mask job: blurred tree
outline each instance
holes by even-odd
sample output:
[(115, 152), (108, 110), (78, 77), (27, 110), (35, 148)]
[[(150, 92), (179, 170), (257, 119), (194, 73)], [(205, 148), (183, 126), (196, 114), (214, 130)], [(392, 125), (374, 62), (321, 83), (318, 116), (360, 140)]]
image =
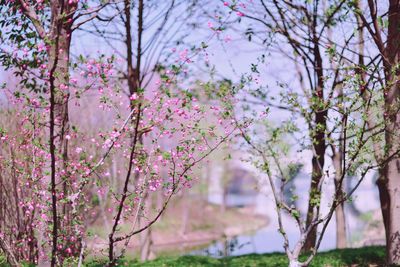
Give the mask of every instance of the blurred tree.
[[(374, 141), (374, 151), (375, 159), (380, 165), (377, 183), (379, 189), (382, 213), (386, 234), (386, 252), (388, 264), (400, 264), (400, 161), (399, 157), (400, 151), (400, 90), (399, 86), (400, 40), (400, 1), (396, 0), (382, 1), (369, 1), (354, 1), (353, 6), (358, 22), (360, 43), (359, 52), (359, 58), (360, 94), (367, 103), (373, 94), (379, 97), (379, 115), (366, 113), (369, 128), (377, 132), (377, 127), (383, 135), (378, 135)], [(367, 45), (375, 48), (372, 53), (363, 49)], [(371, 59), (372, 64), (365, 63), (366, 58)], [(378, 128), (380, 121), (384, 124)], [(365, 38), (366, 33), (370, 38)]]

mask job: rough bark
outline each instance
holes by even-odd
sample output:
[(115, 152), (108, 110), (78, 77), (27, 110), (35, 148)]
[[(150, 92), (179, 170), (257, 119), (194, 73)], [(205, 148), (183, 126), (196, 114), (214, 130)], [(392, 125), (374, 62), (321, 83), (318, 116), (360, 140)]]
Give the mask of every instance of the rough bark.
[(18, 262), (12, 250), (9, 246), (7, 242), (2, 238), (0, 236), (0, 247), (3, 252), (6, 255), (8, 263), (11, 265), (9, 266), (16, 267), (21, 266)]

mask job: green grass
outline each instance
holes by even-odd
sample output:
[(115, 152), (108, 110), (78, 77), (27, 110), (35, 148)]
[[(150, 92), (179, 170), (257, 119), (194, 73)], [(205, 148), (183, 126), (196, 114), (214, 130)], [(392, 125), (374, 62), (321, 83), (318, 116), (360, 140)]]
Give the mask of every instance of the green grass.
[[(275, 267), (288, 266), (288, 262), (285, 255), (281, 253), (271, 253), (260, 255), (256, 254), (234, 257), (229, 257), (221, 259), (217, 259), (205, 256), (191, 256), (169, 257), (162, 257), (152, 261), (141, 263), (133, 261), (125, 262), (121, 262), (118, 266), (141, 267), (178, 267), (182, 266), (186, 267), (199, 267), (206, 266), (215, 267), (219, 266), (234, 267), (254, 267), (258, 266)], [(322, 252), (317, 255), (310, 266), (311, 267), (320, 267), (327, 266), (331, 267), (352, 266), (368, 266), (372, 264), (376, 266), (384, 266), (385, 251), (383, 247), (363, 247), (365, 248), (335, 250), (326, 252)], [(84, 265), (88, 267), (97, 267), (104, 266), (104, 264), (100, 262), (92, 262)]]

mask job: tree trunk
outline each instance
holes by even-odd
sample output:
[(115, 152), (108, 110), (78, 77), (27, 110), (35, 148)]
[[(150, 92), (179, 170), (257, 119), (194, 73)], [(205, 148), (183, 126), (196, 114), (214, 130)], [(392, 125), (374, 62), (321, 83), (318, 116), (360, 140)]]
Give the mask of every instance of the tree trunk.
[(386, 86), (384, 95), (385, 99), (384, 120), (385, 118), (385, 144), (386, 142), (385, 159), (386, 163), (383, 167), (384, 180), (380, 182), (380, 190), (382, 202), (382, 212), (385, 222), (386, 238), (387, 248), (386, 246), (387, 262), (390, 265), (395, 264), (400, 266), (400, 161), (399, 157), (400, 143), (400, 87), (399, 85), (400, 73), (398, 65), (400, 61), (400, 51), (399, 47), (400, 39), (400, 0), (390, 0), (388, 14), (388, 28), (387, 43), (384, 62)]
[[(314, 114), (314, 122), (313, 129), (309, 129), (312, 142), (313, 152), (311, 182), (309, 195), (308, 208), (306, 220), (306, 227), (309, 228), (313, 221), (319, 217), (320, 202), (321, 198), (320, 183), (323, 176), (324, 161), (325, 157), (326, 145), (325, 135), (326, 125), (327, 109), (324, 108), (324, 81), (323, 62), (319, 47), (319, 39), (316, 32), (316, 21), (313, 21), (313, 50), (312, 52), (315, 58), (314, 66), (314, 70), (317, 77), (317, 83), (313, 95), (316, 103), (312, 107)], [(306, 239), (303, 249), (304, 252), (312, 251), (315, 246), (317, 237), (317, 227), (313, 226)]]
[[(67, 165), (67, 153), (68, 141), (65, 137), (69, 129), (68, 112), (68, 105), (69, 93), (68, 89), (69, 73), (69, 56), (71, 28), (71, 24), (59, 20), (60, 13), (56, 12), (52, 14), (54, 22), (54, 30), (51, 34), (51, 45), (49, 53), (50, 93), (50, 138), (51, 170), (51, 183), (50, 183), (52, 198), (52, 238), (51, 267), (61, 263), (58, 260), (58, 244), (59, 230), (62, 229), (66, 236), (72, 234), (70, 226), (71, 221), (68, 210), (69, 203), (62, 204), (62, 215), (58, 209), (57, 198), (59, 190), (56, 186), (62, 182), (64, 197), (68, 196), (67, 189), (67, 181), (60, 181), (57, 174), (61, 169), (56, 166), (56, 161), (62, 163), (59, 165), (64, 170)], [(56, 158), (59, 153), (62, 158), (61, 162)], [(65, 220), (60, 220), (60, 218), (65, 218)], [(62, 178), (67, 180), (67, 177)]]
[(393, 264), (400, 265), (400, 160), (396, 159), (389, 162), (387, 168), (388, 173), (387, 174), (388, 180), (386, 184), (387, 185), (388, 199), (388, 209), (386, 228), (387, 236), (387, 256), (388, 264)]
[(12, 267), (16, 267), (20, 266), (20, 265), (17, 260), (12, 250), (9, 246), (7, 242), (1, 237), (0, 238), (0, 247), (1, 249), (5, 254), (7, 258), (7, 261)]
[[(318, 218), (319, 214), (321, 196), (321, 192), (320, 183), (323, 176), (324, 159), (326, 147), (325, 142), (325, 133), (324, 133), (326, 125), (326, 111), (322, 112), (317, 112), (316, 117), (316, 123), (319, 129), (315, 135), (313, 139), (313, 146), (315, 151), (314, 155), (312, 159), (312, 176), (309, 194), (308, 208), (306, 221), (306, 225), (308, 228), (314, 219)], [(312, 250), (315, 246), (317, 237), (317, 228), (318, 227), (314, 226), (309, 233), (306, 239), (303, 249), (304, 252), (308, 252)]]
[(292, 267), (301, 267), (304, 265), (300, 264), (300, 263), (297, 259), (295, 260), (290, 259), (289, 261), (289, 265), (287, 266)]
[(336, 228), (336, 248), (346, 248), (347, 244), (346, 231), (346, 227), (345, 214), (343, 198), (343, 190), (342, 179), (343, 174), (342, 167), (343, 153), (341, 145), (337, 151), (334, 147), (333, 155), (332, 159), (335, 170), (335, 181), (334, 179), (335, 186), (335, 190), (338, 194), (334, 197), (339, 201), (339, 205), (335, 208)]
[[(152, 238), (152, 227), (148, 227), (147, 229), (143, 231), (140, 235), (141, 245), (140, 244), (141, 261), (148, 261), (151, 253), (151, 248), (153, 243)], [(151, 214), (152, 206), (153, 203), (151, 195), (147, 194), (146, 199), (144, 200), (146, 204), (145, 205), (146, 212), (147, 214)], [(144, 225), (146, 225), (148, 221), (144, 220)]]
[(141, 261), (143, 262), (149, 260), (149, 258), (151, 254), (152, 240), (151, 231), (151, 227), (150, 227), (144, 231), (143, 232), (141, 235)]
[[(388, 264), (400, 264), (400, 162), (398, 156), (398, 152), (400, 148), (400, 139), (399, 135), (400, 125), (400, 116), (399, 112), (400, 104), (400, 99), (399, 74), (398, 64), (400, 60), (400, 49), (399, 51), (400, 36), (399, 32), (400, 26), (400, 0), (388, 0), (389, 8), (387, 13), (388, 21), (388, 31), (386, 45), (381, 39), (381, 32), (377, 31), (371, 34), (380, 51), (385, 73), (385, 84), (384, 93), (385, 105), (382, 110), (385, 124), (385, 144), (380, 144), (378, 140), (373, 142), (375, 157), (378, 163), (382, 165), (379, 170), (379, 178), (377, 182), (380, 198), (382, 215), (385, 229), (386, 241), (386, 255)], [(370, 10), (370, 14), (376, 14), (377, 7), (372, 0), (368, 5)], [(374, 125), (373, 118), (370, 114), (366, 114), (369, 119), (368, 124), (371, 129)], [(357, 16), (358, 26), (364, 26), (360, 16)], [(373, 24), (378, 26), (377, 16), (372, 16)], [(364, 43), (362, 33), (362, 27), (360, 27), (360, 44)], [(360, 55), (360, 65), (364, 66), (362, 55)], [(360, 5), (357, 1), (357, 6), (359, 9)], [(363, 44), (360, 51), (363, 52)], [(366, 93), (362, 95), (367, 98)]]
[(345, 220), (344, 203), (340, 203), (337, 207), (335, 211), (336, 223), (336, 247), (340, 249), (342, 248), (346, 248), (347, 247), (346, 228)]
[[(387, 263), (390, 265), (395, 264), (400, 266), (400, 160), (397, 155), (387, 162), (382, 171), (383, 174), (378, 181), (378, 186), (380, 195), (382, 215), (383, 215), (386, 237), (386, 243)], [(392, 116), (391, 116), (389, 125), (387, 125), (386, 138), (386, 144), (389, 148), (389, 152), (388, 156), (395, 154), (397, 154), (400, 149), (400, 143), (399, 145), (400, 137), (398, 135), (400, 127), (400, 112)]]
[(222, 188), (222, 198), (220, 208), (220, 212), (222, 213), (226, 212), (227, 204), (227, 184), (226, 186), (224, 182), (223, 181)]
[(182, 223), (180, 231), (180, 233), (183, 237), (184, 236), (187, 234), (188, 230), (190, 214), (190, 203), (191, 205), (189, 198), (190, 199), (189, 197), (185, 198), (186, 196), (185, 191), (182, 191), (182, 196), (180, 201), (182, 202)]
[[(58, 44), (58, 46), (53, 46), (50, 55), (51, 59), (54, 60), (56, 56), (58, 57), (54, 71), (55, 79), (54, 85), (55, 85), (54, 113), (55, 117), (55, 135), (57, 138), (58, 152), (61, 156), (61, 168), (65, 170), (67, 169), (68, 154), (68, 140), (66, 136), (69, 132), (69, 116), (68, 112), (69, 90), (68, 86), (69, 84), (69, 65), (70, 43), (70, 38), (68, 34), (69, 29), (61, 29)], [(71, 210), (69, 203), (64, 203), (62, 206), (62, 213), (60, 218), (65, 218), (63, 224), (70, 222)], [(68, 177), (62, 177), (62, 192), (66, 198), (68, 195), (68, 183), (72, 181), (67, 181)], [(68, 225), (63, 225), (63, 229), (67, 230)]]

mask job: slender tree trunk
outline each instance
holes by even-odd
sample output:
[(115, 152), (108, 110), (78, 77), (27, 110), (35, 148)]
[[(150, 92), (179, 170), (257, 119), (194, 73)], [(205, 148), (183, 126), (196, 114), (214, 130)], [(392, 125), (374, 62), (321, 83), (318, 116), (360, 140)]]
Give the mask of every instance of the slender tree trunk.
[[(340, 138), (344, 141), (340, 141), (338, 145), (331, 145), (332, 149), (332, 157), (331, 157), (335, 171), (335, 178), (334, 182), (335, 186), (335, 192), (338, 192), (336, 197), (342, 199), (343, 197), (343, 181), (345, 177), (343, 174), (343, 148), (345, 145), (346, 140), (344, 140), (345, 136), (346, 126), (343, 122), (340, 128), (341, 130)], [(347, 246), (346, 229), (346, 222), (345, 215), (344, 202), (341, 200), (335, 210), (336, 228), (336, 248), (344, 248)], [(337, 94), (337, 98), (339, 102), (338, 106), (344, 103), (343, 96), (343, 87), (337, 83), (334, 89)], [(362, 58), (363, 46), (363, 34), (362, 30), (359, 30), (360, 36), (359, 35), (360, 45), (360, 58), (359, 62), (362, 63), (363, 57)], [(339, 69), (339, 64), (334, 61), (330, 63), (332, 69)], [(328, 28), (327, 31), (329, 38), (333, 40), (333, 33), (331, 28)], [(341, 115), (342, 123), (344, 120), (344, 115)], [(326, 1), (324, 1), (324, 10), (326, 7)], [(334, 45), (333, 41), (331, 45)], [(336, 83), (336, 80), (332, 82)]]
[(221, 178), (222, 196), (222, 200), (220, 208), (221, 213), (226, 212), (227, 208), (228, 190), (228, 185), (232, 175), (230, 170), (228, 161), (224, 161), (223, 168), (223, 173)]
[(347, 246), (346, 230), (346, 226), (345, 221), (346, 223), (345, 217), (344, 204), (342, 201), (337, 207), (335, 211), (336, 223), (336, 247), (340, 249), (342, 248), (346, 248)]
[[(398, 79), (395, 80), (395, 86), (391, 86), (393, 79), (392, 71), (398, 60), (399, 41), (400, 41), (398, 30), (400, 25), (399, 0), (389, 0), (389, 7), (388, 14), (389, 22), (387, 42), (387, 46), (383, 48), (383, 43), (380, 43), (381, 33), (378, 31), (373, 34), (371, 33), (380, 51), (384, 66), (386, 87), (384, 95), (385, 101), (385, 106), (383, 109), (386, 129), (385, 130), (385, 145), (391, 150), (386, 152), (381, 146), (380, 141), (373, 139), (373, 146), (376, 160), (379, 164), (383, 164), (379, 170), (379, 176), (377, 183), (379, 192), (381, 209), (385, 230), (387, 263), (391, 264), (396, 263), (396, 250), (400, 245), (400, 241), (394, 237), (397, 237), (396, 229), (391, 226), (396, 219), (400, 217), (400, 212), (396, 208), (400, 203), (396, 205), (395, 202), (399, 202), (399, 195), (397, 199), (393, 198), (393, 191), (388, 188), (395, 189), (399, 179), (399, 177), (396, 173), (396, 168), (393, 168), (396, 163), (396, 159), (390, 160), (388, 164), (384, 164), (388, 155), (394, 151), (390, 132), (394, 133), (399, 130), (399, 125), (394, 124), (398, 113), (398, 107), (391, 111), (391, 102), (398, 102), (399, 88), (396, 86)], [(364, 103), (368, 103), (370, 97), (369, 92), (365, 90), (366, 82), (366, 73), (362, 70), (365, 66), (364, 61), (364, 37), (363, 30), (365, 26), (361, 14), (356, 13), (359, 35), (359, 71), (361, 79), (361, 86), (360, 93), (364, 99)], [(369, 129), (372, 129), (376, 127), (375, 117), (367, 106), (366, 115)], [(372, 1), (368, 3), (370, 14), (375, 14), (376, 7)], [(361, 10), (361, 6), (360, 1), (356, 1), (357, 10)], [(371, 17), (375, 26), (377, 23), (375, 15)], [(400, 261), (397, 256), (397, 263), (400, 263)], [(394, 183), (389, 181), (395, 179)], [(400, 222), (396, 222), (397, 226)]]
[(222, 188), (222, 199), (221, 203), (220, 210), (222, 213), (226, 212), (227, 202), (227, 191), (225, 183), (223, 181)]
[[(322, 178), (322, 171), (320, 167), (321, 165), (320, 164), (317, 156), (313, 156), (312, 163), (312, 177), (309, 195), (308, 207), (306, 221), (307, 228), (319, 214), (321, 195), (319, 185)], [(317, 228), (318, 227), (314, 226), (309, 233), (307, 237), (302, 251), (306, 252), (311, 251), (315, 246), (317, 238)], [(323, 152), (319, 152), (320, 155)]]
[(121, 198), (118, 203), (117, 208), (117, 213), (114, 219), (112, 229), (109, 235), (109, 242), (108, 246), (109, 246), (108, 254), (109, 262), (107, 266), (115, 266), (116, 259), (114, 253), (115, 245), (116, 239), (115, 241), (115, 236), (117, 233), (117, 228), (120, 222), (126, 198), (128, 197), (128, 189), (130, 182), (131, 177), (133, 170), (133, 161), (138, 143), (140, 138), (139, 133), (139, 124), (142, 111), (140, 102), (137, 106), (137, 110), (135, 118), (135, 124), (134, 133), (131, 150), (129, 158), (129, 162), (126, 177), (124, 182), (124, 186), (122, 191)]
[[(56, 76), (54, 84), (55, 88), (54, 97), (55, 133), (57, 137), (57, 152), (62, 156), (59, 160), (60, 164), (65, 171), (67, 167), (68, 157), (68, 140), (66, 136), (69, 132), (69, 116), (68, 111), (69, 91), (68, 87), (69, 81), (69, 65), (70, 43), (70, 38), (68, 37), (67, 30), (63, 29), (60, 34), (59, 40), (58, 59), (54, 72)], [(62, 212), (61, 217), (66, 219), (62, 221), (65, 228), (70, 226), (64, 224), (69, 222), (71, 214), (70, 215), (71, 209), (69, 203), (64, 203), (62, 206)], [(68, 184), (72, 181), (69, 181), (68, 177), (62, 177), (62, 189), (64, 196), (68, 196)], [(53, 53), (57, 53), (54, 50)]]
[[(152, 234), (151, 227), (149, 227), (140, 234), (141, 245), (140, 248), (141, 257), (141, 261), (148, 261), (151, 253), (151, 247), (153, 242), (152, 239)], [(146, 211), (147, 209), (147, 214), (151, 214), (152, 204), (152, 198), (148, 193), (145, 200), (146, 205), (145, 206)], [(146, 221), (145, 224), (147, 223)]]
[(385, 115), (388, 117), (386, 121), (385, 141), (387, 148), (386, 158), (390, 160), (382, 167), (381, 173), (383, 173), (378, 182), (381, 202), (381, 206), (384, 222), (386, 234), (386, 246), (387, 260), (388, 264), (393, 264), (400, 265), (400, 161), (399, 157), (400, 145), (400, 116), (399, 109), (400, 105), (399, 80), (399, 76), (395, 75), (395, 77), (391, 80), (393, 84), (387, 89), (385, 103), (386, 108)]
[(57, 201), (56, 178), (56, 160), (55, 137), (55, 89), (56, 91), (54, 79), (55, 80), (54, 70), (57, 63), (57, 57), (50, 72), (50, 119), (50, 144), (51, 166), (51, 174), (50, 189), (51, 193), (52, 221), (52, 238), (51, 261), (51, 267), (55, 266), (57, 261), (57, 253), (58, 229), (58, 225), (59, 225), (57, 213)]
[(141, 261), (143, 262), (149, 260), (149, 258), (151, 254), (151, 247), (153, 242), (152, 241), (151, 227), (150, 227), (143, 231), (141, 235), (141, 239), (142, 239), (140, 252), (141, 254)]
[(384, 62), (386, 86), (384, 95), (385, 97), (385, 107), (384, 111), (385, 125), (385, 140), (386, 146), (385, 157), (385, 161), (388, 160), (384, 166), (382, 172), (385, 175), (379, 184), (380, 197), (383, 202), (381, 203), (386, 233), (386, 243), (387, 261), (389, 265), (395, 264), (400, 266), (400, 161), (399, 157), (400, 143), (400, 82), (400, 72), (398, 67), (400, 60), (400, 0), (389, 0), (387, 45), (385, 51), (385, 57)]
[[(69, 52), (70, 44), (71, 24), (63, 24), (62, 21), (55, 24), (55, 32), (52, 32), (53, 42), (49, 52), (50, 92), (50, 116), (49, 120), (50, 124), (50, 133), (49, 140), (50, 144), (51, 166), (51, 170), (50, 189), (52, 197), (52, 241), (51, 266), (56, 266), (57, 262), (58, 247), (57, 246), (60, 226), (65, 230), (69, 230), (64, 225), (60, 225), (60, 219), (58, 208), (57, 199), (58, 192), (57, 185), (60, 181), (57, 181), (56, 176), (57, 169), (56, 165), (57, 157), (57, 153), (62, 155), (61, 167), (66, 167), (68, 141), (65, 137), (69, 127), (68, 116), (68, 104), (69, 94), (68, 90), (69, 72)], [(66, 204), (64, 204), (62, 217), (67, 216), (67, 211)], [(63, 190), (66, 195), (66, 181), (63, 181)], [(58, 19), (59, 13), (53, 14)], [(69, 224), (68, 219), (65, 222)]]
[(387, 256), (388, 264), (395, 264), (400, 265), (400, 160), (396, 159), (388, 163), (387, 170), (387, 177), (389, 177), (386, 184), (387, 190), (388, 195), (386, 204), (384, 203), (387, 207), (385, 210), (386, 223), (385, 225), (386, 229), (387, 245)]
[[(313, 44), (314, 46), (313, 54), (315, 58), (314, 69), (318, 79), (316, 88), (313, 93), (316, 103), (313, 108), (315, 114), (314, 121), (314, 129), (309, 129), (313, 147), (312, 168), (311, 181), (306, 222), (308, 228), (313, 221), (313, 220), (319, 216), (320, 202), (321, 199), (320, 184), (323, 174), (326, 146), (325, 136), (327, 111), (323, 106), (324, 100), (324, 84), (323, 63), (319, 48), (319, 40), (314, 32)], [(314, 226), (309, 233), (304, 244), (303, 251), (311, 251), (315, 246), (317, 235), (317, 227)], [(316, 26), (315, 25), (314, 30), (315, 32)]]
[(180, 233), (183, 236), (185, 236), (188, 230), (189, 221), (190, 215), (190, 206), (189, 197), (185, 198), (186, 194), (186, 192), (184, 191), (182, 191), (182, 197), (180, 201), (182, 202), (182, 223)]
[[(339, 205), (335, 208), (336, 230), (336, 248), (346, 248), (347, 244), (346, 231), (346, 222), (345, 217), (344, 202), (342, 201), (343, 197), (343, 186), (342, 182), (343, 176), (342, 164), (343, 160), (343, 148), (341, 142), (338, 149), (333, 148), (333, 155), (332, 159), (335, 172), (335, 180), (334, 180), (336, 196), (335, 196), (339, 201)], [(344, 138), (344, 135), (342, 133), (341, 138)], [(344, 127), (346, 126), (341, 126)]]

